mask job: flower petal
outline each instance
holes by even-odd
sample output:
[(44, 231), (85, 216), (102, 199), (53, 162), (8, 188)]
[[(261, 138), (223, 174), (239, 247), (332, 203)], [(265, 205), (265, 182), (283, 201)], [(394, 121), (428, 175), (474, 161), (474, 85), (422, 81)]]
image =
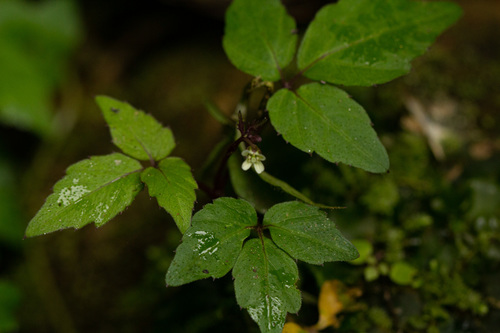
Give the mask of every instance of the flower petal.
[(262, 162), (258, 161), (257, 162), (253, 164), (254, 168), (254, 169), (257, 173), (258, 174), (262, 173), (263, 172), (265, 168)]
[(242, 166), (241, 166), (244, 171), (248, 170), (252, 165), (252, 164), (247, 158), (242, 164)]

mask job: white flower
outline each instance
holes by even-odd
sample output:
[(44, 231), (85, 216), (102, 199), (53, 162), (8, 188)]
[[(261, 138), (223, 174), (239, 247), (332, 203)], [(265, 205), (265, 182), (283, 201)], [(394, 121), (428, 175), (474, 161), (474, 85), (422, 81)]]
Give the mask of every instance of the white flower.
[(241, 167), (245, 171), (249, 169), (253, 166), (254, 170), (259, 174), (263, 172), (265, 168), (262, 162), (266, 159), (264, 155), (257, 151), (247, 149), (242, 152), (242, 156), (246, 158)]

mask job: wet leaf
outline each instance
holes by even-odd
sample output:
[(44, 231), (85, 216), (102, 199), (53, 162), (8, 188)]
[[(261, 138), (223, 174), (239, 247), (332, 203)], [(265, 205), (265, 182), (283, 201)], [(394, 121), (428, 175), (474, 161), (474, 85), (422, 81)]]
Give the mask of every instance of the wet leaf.
[(282, 332), (287, 312), (294, 313), (300, 309), (301, 301), (300, 291), (295, 286), (298, 279), (298, 272), (296, 262), (280, 249), (268, 238), (252, 239), (246, 242), (233, 270), (233, 276), (235, 280), (235, 289), (237, 301), (240, 306), (247, 309), (253, 320), (257, 322), (262, 332)]
[(255, 210), (247, 201), (225, 197), (215, 200), (213, 204), (208, 204), (193, 216), (191, 226), (185, 233), (167, 273), (166, 280), (167, 285), (177, 286), (208, 277), (219, 278), (227, 274), (234, 264), (241, 250), (243, 241), (251, 234), (248, 227), (257, 225), (257, 216)]
[(170, 129), (164, 127), (155, 119), (142, 111), (136, 109), (128, 103), (122, 102), (106, 96), (97, 96), (96, 101), (101, 109), (110, 129), (114, 144), (120, 148), (125, 153), (139, 160), (149, 160), (158, 161), (168, 156), (175, 146), (174, 138)]
[(54, 187), (54, 193), (49, 196), (43, 206), (29, 224), (26, 231), (28, 237), (44, 234), (66, 228), (73, 228), (78, 229), (92, 222), (99, 226), (103, 225), (127, 207), (142, 189), (143, 185), (140, 179), (140, 174), (142, 167), (138, 161), (119, 153), (109, 155), (92, 157), (74, 164), (67, 169), (66, 176), (56, 183)]
[(182, 159), (171, 157), (163, 160), (159, 163), (158, 168), (150, 167), (143, 171), (141, 178), (144, 183), (148, 186), (150, 196), (157, 198), (159, 205), (172, 215), (180, 231), (184, 233), (190, 225), (192, 212), (196, 198), (195, 191), (198, 187), (194, 179), (189, 166)]
[(438, 35), (456, 21), (461, 15), (461, 8), (450, 2), (429, 2), (402, 0), (342, 0), (337, 3), (322, 7), (308, 28), (298, 51), (298, 66), (308, 78), (346, 85), (359, 85), (364, 86), (387, 82), (410, 71), (410, 63), (412, 59), (424, 53)]
[(223, 43), (224, 50), (232, 63), (239, 69), (251, 75), (260, 77), (264, 80), (274, 81), (280, 79), (280, 71), (291, 62), (296, 49), (297, 36), (295, 32), (295, 21), (287, 14), (285, 9), (279, 0), (234, 0), (227, 10), (225, 32)]
[(299, 202), (285, 202), (274, 206), (265, 214), (263, 224), (269, 228), (273, 240), (278, 246), (289, 254), (294, 258), (300, 260), (313, 264), (321, 264), (325, 262), (336, 261), (344, 261), (356, 259), (359, 255), (356, 249), (336, 228), (334, 223), (327, 218), (325, 213), (321, 211), (316, 207)]
[(361, 168), (367, 171), (379, 173), (388, 171), (389, 161), (386, 150), (379, 140), (364, 109), (354, 101), (343, 91), (332, 86), (313, 83), (301, 86), (296, 92), (285, 89), (279, 91), (271, 97), (267, 105), (272, 123), (278, 132), (282, 134), (283, 138), (302, 151), (309, 153), (317, 152), (320, 156), (333, 163), (340, 162)]

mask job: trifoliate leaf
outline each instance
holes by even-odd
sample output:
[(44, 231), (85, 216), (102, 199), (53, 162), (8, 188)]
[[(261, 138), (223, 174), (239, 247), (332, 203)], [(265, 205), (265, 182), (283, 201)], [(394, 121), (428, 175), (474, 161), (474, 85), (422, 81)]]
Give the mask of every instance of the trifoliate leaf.
[(191, 216), (196, 198), (195, 191), (198, 187), (194, 179), (189, 166), (184, 161), (179, 158), (170, 157), (161, 161), (157, 168), (150, 167), (144, 170), (141, 176), (142, 181), (148, 186), (150, 196), (157, 197), (158, 204), (171, 214), (179, 229), (183, 234), (187, 229), (191, 222)]
[(410, 71), (410, 63), (412, 59), (424, 53), (440, 33), (456, 21), (461, 15), (461, 8), (450, 2), (431, 2), (400, 0), (342, 0), (337, 3), (323, 7), (308, 27), (298, 52), (298, 66), (308, 78), (340, 84), (364, 86), (387, 82)]
[(288, 65), (291, 61), (295, 52), (297, 37), (295, 30), (295, 21), (287, 14), (285, 9), (279, 0), (235, 0), (228, 9), (226, 15), (225, 35), (223, 41), (224, 50), (233, 64), (239, 69), (254, 76), (259, 76), (264, 80), (274, 81), (279, 79), (281, 69)]
[(235, 280), (235, 290), (237, 302), (241, 307), (246, 308), (252, 318), (259, 326), (262, 333), (281, 333), (284, 325), (287, 312), (295, 313), (300, 309), (301, 303), (300, 291), (295, 286), (298, 279), (298, 271), (297, 266), (293, 259), (280, 249), (270, 240), (266, 238), (252, 239), (246, 242), (233, 270), (233, 276)]
[(120, 148), (125, 153), (137, 159), (141, 160), (158, 161), (168, 156), (175, 146), (174, 138), (170, 129), (162, 126), (157, 120), (141, 111), (136, 109), (128, 103), (123, 102), (104, 96), (97, 96), (96, 101), (102, 111), (106, 121), (109, 125), (114, 144)]
[(356, 249), (338, 230), (333, 222), (328, 219), (325, 213), (321, 211), (316, 207), (299, 202), (286, 202), (274, 206), (265, 214), (263, 224), (269, 228), (273, 241), (282, 249), (294, 258), (300, 260), (313, 264), (321, 264), (325, 262), (336, 261), (344, 261), (356, 259), (359, 255)]
[(233, 266), (241, 250), (243, 241), (250, 235), (249, 227), (257, 225), (256, 212), (248, 202), (242, 200), (224, 197), (215, 200), (213, 204), (208, 204), (193, 216), (191, 226), (185, 233), (167, 273), (166, 280), (167, 285), (177, 286), (207, 277), (220, 278), (229, 272)]
[(340, 162), (372, 172), (386, 172), (390, 164), (386, 150), (379, 140), (364, 109), (354, 101), (343, 91), (333, 86), (316, 83), (302, 85), (296, 92), (285, 89), (280, 90), (270, 98), (267, 106), (273, 126), (282, 134), (283, 138), (302, 151), (310, 153), (315, 151), (322, 157), (331, 162)]
[(119, 153), (115, 153), (110, 155), (93, 157), (79, 162), (69, 167), (64, 178), (55, 184), (54, 193), (49, 196), (40, 210), (28, 225), (26, 232), (27, 237), (44, 234), (66, 228), (80, 228), (92, 222), (99, 226), (103, 225), (128, 206), (143, 187), (140, 177), (142, 166), (138, 161)]

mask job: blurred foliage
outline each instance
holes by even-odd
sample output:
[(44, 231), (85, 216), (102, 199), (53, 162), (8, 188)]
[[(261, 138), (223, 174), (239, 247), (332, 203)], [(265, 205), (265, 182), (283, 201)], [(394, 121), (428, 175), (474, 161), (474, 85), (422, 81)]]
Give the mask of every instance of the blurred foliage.
[(0, 192), (0, 244), (10, 247), (8, 248), (19, 250), (21, 246), (22, 237), (24, 231), (20, 204), (17, 199), (20, 195), (16, 184), (15, 174), (8, 160), (5, 156), (2, 156), (0, 151), (0, 188), (2, 189)]
[(0, 6), (0, 121), (19, 128), (35, 132), (41, 135), (51, 135), (55, 129), (52, 125), (52, 101), (56, 87), (62, 83), (67, 70), (69, 56), (81, 38), (81, 32), (78, 15), (72, 2), (68, 0), (55, 0), (32, 3), (20, 0), (2, 0)]
[[(412, 134), (397, 134), (391, 149), (391, 173), (382, 179), (359, 173), (351, 169), (342, 167), (333, 170), (319, 161), (313, 160), (303, 167), (308, 176), (328, 177), (328, 183), (333, 185), (328, 198), (327, 192), (319, 192), (308, 186), (306, 191), (316, 200), (327, 200), (341, 202), (354, 198), (353, 202), (345, 205), (354, 209), (334, 213), (340, 229), (351, 235), (360, 253), (360, 258), (347, 265), (326, 265), (324, 271), (312, 270), (318, 283), (330, 278), (341, 278), (354, 284), (364, 280), (362, 301), (371, 311), (346, 316), (339, 331), (361, 330), (351, 325), (362, 320), (367, 331), (384, 331), (401, 330), (407, 332), (417, 331), (456, 332), (487, 332), (491, 330), (480, 318), (486, 315), (498, 318), (497, 295), (488, 294), (487, 282), (498, 276), (499, 196), (497, 181), (474, 178), (460, 177), (454, 181), (445, 181), (446, 165), (425, 166), (431, 161), (427, 157), (431, 152), (425, 148), (424, 139)], [(325, 184), (325, 180), (321, 177), (316, 184)], [(360, 197), (363, 208), (354, 201)], [(385, 314), (373, 315), (372, 309), (377, 313), (383, 310)], [(391, 319), (388, 324), (382, 319), (387, 316)], [(343, 184), (340, 190), (335, 190), (337, 184)]]
[(15, 314), (21, 300), (21, 294), (18, 288), (13, 284), (9, 282), (4, 280), (0, 280), (0, 332), (15, 332), (19, 330), (19, 324), (17, 321)]
[[(177, 152), (198, 171), (220, 136), (220, 128), (202, 106), (207, 95), (226, 115), (231, 112), (248, 77), (231, 70), (220, 48), (206, 45), (220, 45), (223, 9), (212, 18), (195, 10), (155, 2), (154, 11), (143, 6), (114, 2), (78, 2), (83, 9), (78, 15), (71, 3), (63, 1), (24, 1), (0, 0), (0, 117), (3, 121), (0, 148), (0, 332), (252, 332), (253, 325), (247, 314), (237, 308), (230, 276), (216, 281), (205, 280), (177, 288), (164, 288), (164, 277), (181, 236), (170, 227), (173, 223), (153, 202), (139, 195), (136, 205), (99, 230), (89, 226), (78, 232), (68, 231), (46, 237), (22, 241), (22, 230), (66, 167), (98, 149), (109, 151), (107, 129), (92, 102), (94, 93), (116, 94), (149, 111), (173, 128), (178, 142)], [(346, 166), (332, 166), (316, 157), (298, 153), (280, 138), (265, 135), (261, 149), (277, 152), (266, 161), (266, 170), (281, 177), (316, 202), (345, 208), (328, 212), (341, 231), (358, 247), (361, 257), (353, 262), (300, 267), (304, 303), (300, 316), (288, 316), (298, 327), (310, 327), (318, 323), (321, 288), (327, 281), (338, 280), (348, 289), (360, 290), (362, 294), (350, 300), (349, 311), (337, 312), (338, 329), (326, 326), (321, 332), (494, 332), (500, 324), (500, 142), (498, 136), (500, 98), (495, 90), (500, 84), (498, 5), (493, 1), (461, 1), (466, 17), (424, 56), (415, 62), (413, 71), (404, 78), (379, 87), (349, 89), (354, 98), (366, 108), (391, 157), (390, 174), (374, 175)], [(14, 130), (9, 125), (44, 136), (52, 131), (53, 108), (68, 71), (102, 74), (78, 79), (88, 92), (83, 101), (70, 101), (83, 111), (69, 140), (61, 140), (58, 153), (34, 140), (27, 132)], [(437, 159), (419, 122), (406, 110), (405, 101), (410, 94), (425, 106), (430, 120), (460, 136), (459, 146), (444, 147), (445, 159)], [(134, 33), (146, 40), (160, 30), (165, 33), (146, 46), (134, 42)], [(271, 189), (267, 191), (270, 201), (286, 194)], [(79, 46), (80, 62), (70, 57)], [(199, 193), (199, 208), (207, 200)], [(80, 21), (86, 21), (85, 32), (80, 31)], [(253, 184), (266, 187), (257, 177)], [(119, 38), (127, 47), (117, 47)], [(88, 33), (85, 43), (77, 44)]]

